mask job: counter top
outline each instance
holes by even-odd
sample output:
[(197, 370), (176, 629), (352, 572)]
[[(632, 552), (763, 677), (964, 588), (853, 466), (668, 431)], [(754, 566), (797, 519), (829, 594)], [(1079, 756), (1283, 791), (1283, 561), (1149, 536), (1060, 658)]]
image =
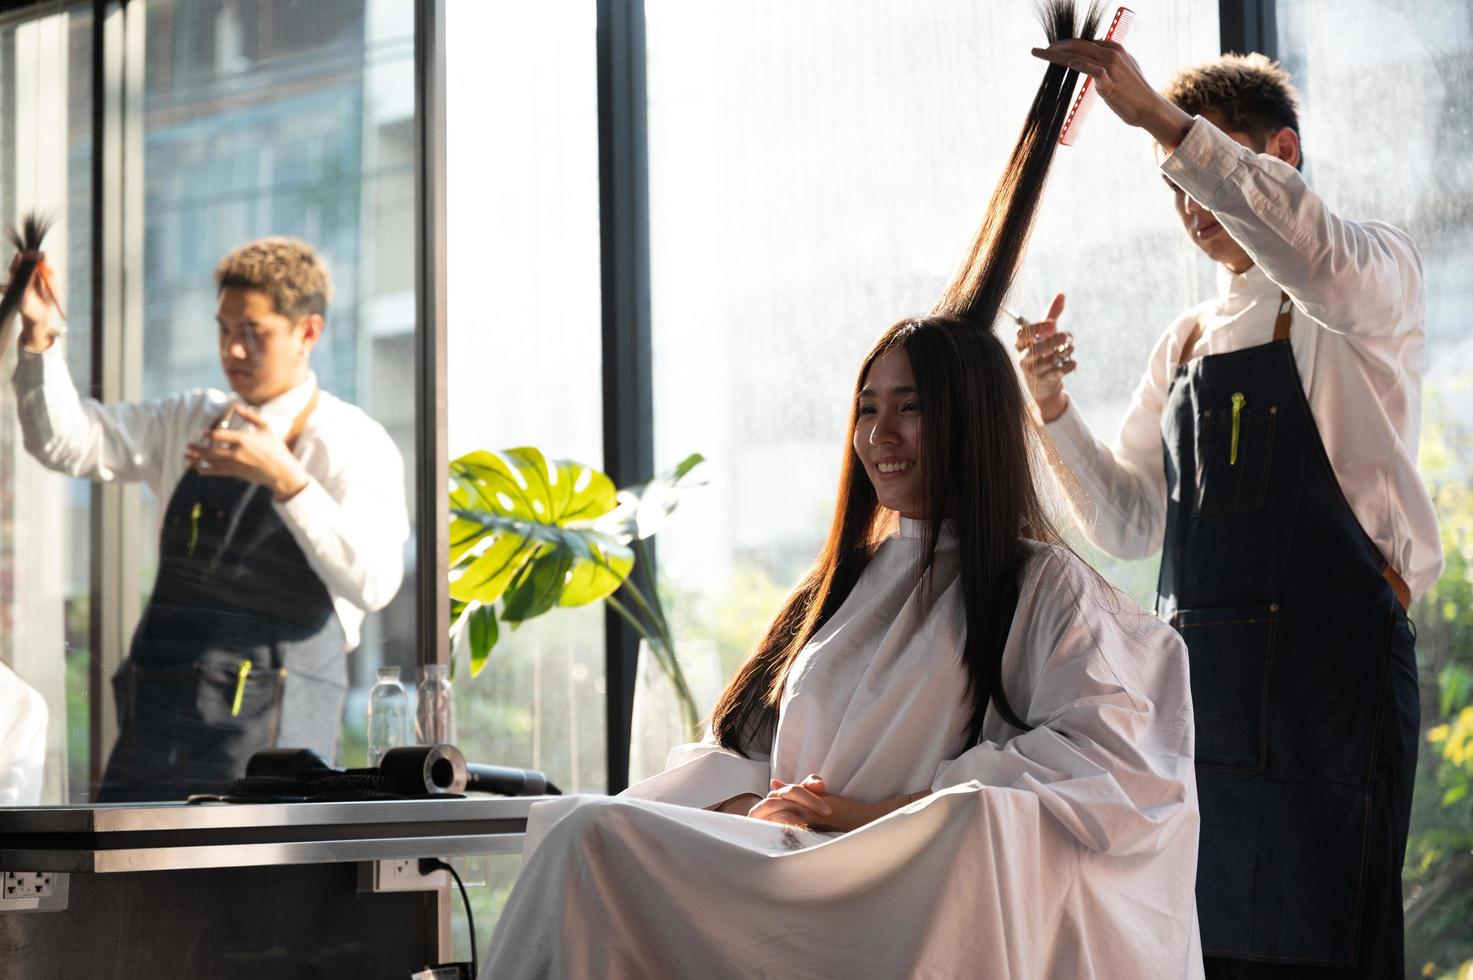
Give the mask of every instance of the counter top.
[(543, 797), (469, 797), (376, 801), (263, 804), (108, 804), (0, 809), (0, 870), (105, 873), (340, 862), (400, 858), (519, 853), (529, 807)]

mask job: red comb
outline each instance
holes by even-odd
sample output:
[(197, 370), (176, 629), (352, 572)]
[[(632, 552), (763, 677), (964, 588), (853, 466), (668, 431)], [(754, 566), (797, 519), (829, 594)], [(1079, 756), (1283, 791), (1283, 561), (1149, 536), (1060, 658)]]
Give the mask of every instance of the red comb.
[(34, 272), (34, 281), (42, 298), (56, 308), (58, 314), (63, 320), (67, 319), (55, 291), (50, 268), (46, 261), (44, 253), (40, 253)]
[[(1086, 77), (1082, 88), (1071, 109), (1059, 138), (1059, 145), (1071, 146), (1075, 143), (1084, 121), (1098, 96), (1094, 86), (1094, 78)], [(1104, 39), (1123, 44), (1135, 20), (1135, 12), (1129, 8), (1121, 6), (1116, 11), (1110, 27)]]

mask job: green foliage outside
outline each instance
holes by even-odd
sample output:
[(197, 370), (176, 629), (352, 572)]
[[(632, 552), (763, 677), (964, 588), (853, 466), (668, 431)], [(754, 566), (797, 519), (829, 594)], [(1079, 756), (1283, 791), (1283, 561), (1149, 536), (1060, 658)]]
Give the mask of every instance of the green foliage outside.
[[(1417, 631), (1423, 731), (1406, 861), (1403, 874), (1408, 977), (1473, 978), (1473, 490), (1469, 486), (1468, 462), (1473, 461), (1473, 430), (1451, 419), (1434, 393), (1429, 392), (1425, 407), (1420, 468), (1432, 494), (1440, 520), (1445, 566), (1437, 585), (1409, 610)], [(1467, 398), (1473, 378), (1466, 378), (1444, 389), (1447, 394)]]

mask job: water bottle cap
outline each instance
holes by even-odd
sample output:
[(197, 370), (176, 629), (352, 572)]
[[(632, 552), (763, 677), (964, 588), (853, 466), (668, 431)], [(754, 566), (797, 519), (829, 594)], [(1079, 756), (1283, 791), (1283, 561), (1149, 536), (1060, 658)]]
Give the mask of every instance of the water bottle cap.
[(400, 667), (396, 666), (380, 666), (377, 670), (377, 675), (379, 679), (387, 679), (398, 680), (400, 676)]
[(442, 678), (448, 676), (449, 664), (426, 664), (421, 666), (422, 676), (433, 678)]

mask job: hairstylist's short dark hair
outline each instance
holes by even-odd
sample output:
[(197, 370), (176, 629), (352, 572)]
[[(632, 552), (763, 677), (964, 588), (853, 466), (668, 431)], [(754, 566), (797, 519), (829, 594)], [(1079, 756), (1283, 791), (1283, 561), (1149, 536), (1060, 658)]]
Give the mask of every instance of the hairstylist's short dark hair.
[(261, 291), (271, 298), (277, 312), (294, 320), (309, 314), (324, 315), (332, 292), (327, 266), (318, 253), (303, 241), (285, 237), (268, 237), (241, 246), (222, 259), (216, 269), (217, 292), (232, 287)]
[(1288, 74), (1277, 63), (1258, 53), (1225, 55), (1216, 60), (1180, 71), (1164, 90), (1165, 97), (1189, 115), (1200, 115), (1209, 112), (1219, 113), (1230, 129), (1247, 134), (1262, 143), (1273, 133), (1286, 126), (1299, 133), (1298, 99)]

